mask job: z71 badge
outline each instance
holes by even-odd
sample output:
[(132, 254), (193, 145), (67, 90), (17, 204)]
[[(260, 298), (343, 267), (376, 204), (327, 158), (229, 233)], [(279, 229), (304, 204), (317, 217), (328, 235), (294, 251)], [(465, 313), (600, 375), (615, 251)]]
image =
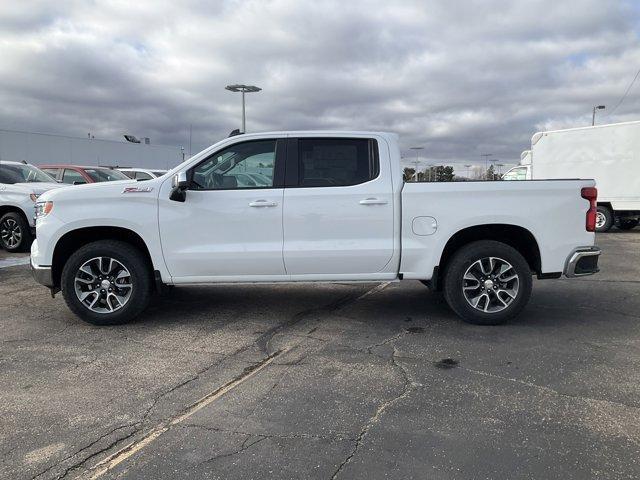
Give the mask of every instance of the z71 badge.
[(148, 193), (152, 191), (154, 187), (125, 187), (122, 193)]

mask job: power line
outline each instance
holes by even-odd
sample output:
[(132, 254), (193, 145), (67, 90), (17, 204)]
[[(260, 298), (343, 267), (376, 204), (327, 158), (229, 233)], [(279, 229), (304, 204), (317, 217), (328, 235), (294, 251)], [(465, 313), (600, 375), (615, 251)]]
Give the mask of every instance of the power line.
[(640, 74), (640, 68), (636, 73), (632, 81), (629, 85), (624, 94), (619, 101), (615, 106), (608, 114), (608, 116), (612, 115), (616, 110), (622, 103), (627, 96), (631, 89), (634, 84), (638, 78)]

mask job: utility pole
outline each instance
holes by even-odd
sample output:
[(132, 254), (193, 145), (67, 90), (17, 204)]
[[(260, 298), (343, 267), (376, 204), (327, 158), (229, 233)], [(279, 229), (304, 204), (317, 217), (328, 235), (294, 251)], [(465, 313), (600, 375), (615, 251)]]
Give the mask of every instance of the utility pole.
[(415, 163), (416, 166), (415, 171), (414, 178), (417, 183), (418, 179), (418, 168), (419, 162), (418, 151), (422, 150), (425, 148), (421, 146), (417, 146), (419, 147), (410, 147), (410, 149), (415, 151), (416, 152)]
[(487, 180), (488, 164), (488, 157), (492, 156), (494, 154), (488, 153), (486, 153), (479, 156), (484, 157), (485, 171), (485, 180)]

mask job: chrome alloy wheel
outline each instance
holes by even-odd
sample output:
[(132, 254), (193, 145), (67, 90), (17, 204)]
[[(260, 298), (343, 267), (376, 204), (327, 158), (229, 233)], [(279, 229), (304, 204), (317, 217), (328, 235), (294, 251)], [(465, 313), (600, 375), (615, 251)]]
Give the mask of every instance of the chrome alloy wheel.
[(0, 236), (5, 245), (10, 248), (14, 248), (18, 246), (22, 239), (22, 230), (20, 226), (16, 220), (12, 218), (8, 218), (4, 220), (0, 226)]
[(603, 228), (605, 225), (607, 220), (605, 214), (599, 211), (596, 214), (596, 228), (599, 229)]
[(74, 285), (76, 296), (84, 306), (93, 312), (100, 313), (112, 313), (124, 307), (131, 297), (133, 287), (131, 273), (121, 262), (109, 257), (96, 257), (87, 261), (79, 267), (74, 280)]
[(514, 301), (518, 293), (520, 281), (519, 277), (513, 266), (505, 260), (497, 257), (484, 257), (474, 262), (464, 273), (462, 287), (464, 296), (469, 305), (475, 309), (487, 313), (495, 313), (503, 311)]

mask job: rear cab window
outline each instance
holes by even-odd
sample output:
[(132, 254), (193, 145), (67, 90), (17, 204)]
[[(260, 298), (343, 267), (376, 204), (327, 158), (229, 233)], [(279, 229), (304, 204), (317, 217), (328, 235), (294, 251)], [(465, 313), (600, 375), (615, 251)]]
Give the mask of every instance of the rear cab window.
[(379, 176), (379, 163), (377, 143), (374, 139), (362, 138), (298, 138), (297, 143), (297, 187), (334, 187), (358, 185), (373, 180)]

